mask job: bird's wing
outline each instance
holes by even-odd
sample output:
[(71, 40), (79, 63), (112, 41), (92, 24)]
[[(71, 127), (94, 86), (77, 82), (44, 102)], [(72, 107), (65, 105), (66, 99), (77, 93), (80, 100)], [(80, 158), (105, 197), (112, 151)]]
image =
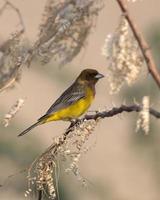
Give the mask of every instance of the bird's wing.
[(48, 116), (57, 111), (65, 108), (71, 105), (82, 98), (86, 97), (85, 96), (85, 90), (81, 87), (80, 86), (80, 85), (73, 84), (65, 91), (62, 94), (52, 105), (48, 110), (45, 115), (38, 119), (38, 121), (40, 121), (44, 119)]

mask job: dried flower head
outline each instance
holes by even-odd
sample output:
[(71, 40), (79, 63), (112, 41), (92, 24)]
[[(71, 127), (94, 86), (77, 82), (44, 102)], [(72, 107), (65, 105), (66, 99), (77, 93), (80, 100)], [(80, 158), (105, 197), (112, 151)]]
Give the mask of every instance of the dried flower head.
[(68, 158), (70, 154), (70, 161), (71, 161), (69, 166), (66, 170), (66, 172), (73, 171), (75, 175), (79, 176), (80, 175), (78, 172), (78, 163), (80, 158), (82, 154), (86, 152), (86, 149), (90, 149), (87, 147), (85, 147), (85, 145), (88, 140), (90, 136), (93, 132), (96, 126), (98, 121), (92, 120), (87, 120), (75, 127), (73, 131), (69, 136), (64, 145), (65, 151), (63, 152), (70, 152), (66, 154)]
[(56, 194), (56, 187), (55, 189), (56, 181), (56, 165), (54, 157), (50, 152), (47, 152), (34, 161), (28, 171), (28, 177), (27, 175), (28, 183), (28, 188), (26, 192), (25, 193), (25, 197), (27, 197), (31, 194), (33, 186), (35, 186), (37, 191), (40, 192), (42, 192), (47, 198), (52, 199), (56, 199), (57, 195)]
[(14, 85), (15, 81), (19, 80), (20, 76), (20, 67), (22, 64), (24, 60), (25, 56), (25, 50), (21, 43), (22, 41), (22, 32), (17, 32), (13, 34), (12, 34), (11, 38), (3, 44), (0, 48), (0, 91), (4, 90), (5, 89)]
[(136, 131), (137, 131), (141, 129), (146, 133), (144, 134), (148, 134), (149, 130), (150, 115), (149, 110), (149, 103), (150, 105), (149, 101), (150, 103), (149, 98), (149, 96), (144, 96), (142, 100), (142, 109), (139, 114), (139, 118), (138, 116)]
[(102, 53), (106, 58), (108, 62), (108, 79), (110, 84), (111, 92), (111, 93), (115, 93), (119, 91), (122, 86), (126, 83), (129, 85), (133, 84), (137, 78), (143, 65), (144, 60), (136, 40), (130, 32), (128, 23), (124, 17), (122, 17), (119, 25), (117, 29), (114, 34), (110, 35), (107, 36), (104, 46), (102, 50)]
[[(35, 185), (38, 191), (41, 191), (51, 199), (55, 199), (57, 198), (58, 190), (56, 182), (57, 182), (57, 160), (67, 161), (68, 167), (64, 170), (67, 172), (71, 172), (76, 176), (78, 181), (81, 181), (82, 185), (86, 187), (86, 181), (82, 176), (79, 169), (79, 161), (82, 154), (86, 152), (87, 147), (85, 147), (85, 145), (89, 138), (92, 134), (98, 122), (98, 120), (89, 120), (85, 121), (81, 121), (74, 126), (73, 127), (70, 131), (69, 134), (61, 136), (57, 138), (55, 138), (53, 144), (38, 158), (34, 161), (28, 171), (28, 187), (27, 192), (32, 189), (33, 185)], [(25, 193), (25, 196), (27, 196), (31, 193)]]
[(24, 99), (20, 98), (16, 101), (16, 102), (11, 108), (7, 114), (5, 116), (3, 122), (5, 127), (7, 127), (8, 126), (10, 121), (16, 114), (21, 108), (22, 107), (24, 103)]
[(97, 16), (100, 9), (99, 0), (65, 0), (61, 1), (57, 0), (48, 0), (45, 8), (43, 20), (42, 24), (40, 26), (40, 30), (38, 38), (28, 59), (29, 63), (34, 55), (38, 56), (43, 63), (49, 62), (52, 57), (60, 63), (64, 64), (71, 61), (80, 51), (84, 44), (92, 26), (93, 26), (95, 20), (95, 16)]
[(15, 81), (19, 80), (20, 76), (20, 65), (21, 67), (23, 60), (24, 62), (25, 54), (25, 49), (23, 45), (22, 44), (23, 34), (25, 30), (25, 28), (21, 14), (18, 8), (13, 5), (10, 1), (4, 1), (3, 5), (0, 10), (0, 15), (4, 14), (8, 9), (9, 8), (15, 12), (18, 18), (19, 23), (18, 24), (20, 25), (14, 33), (12, 33), (10, 38), (3, 42), (4, 43), (0, 45), (0, 91), (4, 90), (5, 89), (14, 85)]
[(52, 161), (51, 163), (51, 159), (49, 159), (45, 157), (41, 158), (36, 167), (37, 178), (36, 182), (37, 186), (37, 190), (45, 191), (46, 190), (48, 195), (50, 199), (54, 199), (56, 198), (56, 194), (55, 190), (53, 176), (54, 178), (54, 173), (55, 163)]
[[(134, 3), (137, 2), (138, 0), (127, 0), (128, 2), (131, 2)], [(140, 1), (140, 0), (139, 0)], [(141, 0), (142, 1), (142, 0)]]
[(80, 122), (75, 126), (73, 128), (65, 140), (62, 146), (61, 144), (58, 150), (58, 154), (64, 158), (62, 159), (68, 161), (68, 167), (64, 170), (68, 173), (71, 172), (76, 176), (77, 180), (81, 182), (82, 184), (82, 186), (86, 186), (86, 181), (82, 175), (81, 175), (79, 167), (79, 162), (82, 155), (82, 154), (86, 153), (88, 149), (90, 149), (87, 144), (87, 142), (92, 134), (98, 122), (98, 120), (88, 120)]

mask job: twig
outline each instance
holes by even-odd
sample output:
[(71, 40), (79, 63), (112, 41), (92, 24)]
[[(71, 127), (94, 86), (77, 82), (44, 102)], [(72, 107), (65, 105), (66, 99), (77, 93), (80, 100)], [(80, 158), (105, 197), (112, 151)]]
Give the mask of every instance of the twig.
[[(100, 117), (100, 118), (113, 117), (115, 115), (119, 114), (123, 112), (140, 112), (142, 108), (140, 107), (142, 106), (134, 104), (130, 106), (122, 105), (119, 107), (115, 107), (108, 111), (99, 112), (95, 112), (97, 113), (92, 115), (87, 115), (82, 119), (85, 120), (95, 119), (95, 120)], [(150, 114), (156, 118), (160, 118), (160, 112), (159, 112), (152, 108), (149, 109)]]
[(41, 190), (39, 191), (38, 192), (38, 200), (42, 200), (43, 195), (43, 191)]
[(26, 169), (23, 169), (15, 173), (10, 175), (6, 178), (2, 184), (0, 184), (0, 187), (4, 187), (6, 184), (7, 186), (7, 184), (11, 178), (13, 178), (18, 175), (22, 173), (27, 172), (28, 168), (24, 168)]
[(160, 89), (160, 74), (155, 63), (151, 52), (149, 46), (144, 38), (142, 34), (138, 29), (137, 26), (132, 18), (129, 13), (127, 7), (127, 5), (124, 0), (116, 0), (121, 10), (129, 24), (132, 31), (138, 43), (144, 57), (146, 63), (148, 67), (148, 70), (157, 84)]
[[(20, 24), (21, 26), (21, 30), (18, 31), (17, 36), (22, 35), (20, 34), (24, 33), (25, 29), (25, 27), (21, 13), (17, 7), (12, 4), (12, 3), (7, 0), (4, 0), (5, 3), (3, 5), (0, 9), (0, 15), (4, 14), (3, 13), (7, 8), (8, 7), (9, 7), (16, 12), (19, 19)], [(3, 52), (6, 47), (7, 45), (8, 47), (9, 40), (6, 41), (0, 45), (0, 50)]]
[(25, 31), (25, 27), (22, 16), (18, 8), (12, 4), (12, 3), (7, 0), (5, 0), (5, 1), (4, 5), (0, 8), (0, 16), (2, 14), (7, 7), (9, 7), (16, 12), (20, 22), (20, 24), (22, 28), (20, 32), (24, 33), (23, 32)]
[[(134, 104), (129, 106), (123, 105), (122, 105), (119, 107), (114, 107), (110, 110), (107, 111), (97, 112), (94, 114), (88, 115), (88, 114), (84, 116), (85, 117), (80, 120), (78, 120), (74, 123), (71, 123), (71, 124), (64, 134), (65, 138), (73, 129), (80, 121), (82, 122), (86, 120), (90, 120), (92, 119), (97, 120), (99, 118), (103, 118), (112, 117), (123, 112), (140, 112), (142, 109), (140, 105), (138, 105)], [(150, 114), (156, 118), (160, 119), (160, 112), (159, 112), (152, 108), (149, 109)]]

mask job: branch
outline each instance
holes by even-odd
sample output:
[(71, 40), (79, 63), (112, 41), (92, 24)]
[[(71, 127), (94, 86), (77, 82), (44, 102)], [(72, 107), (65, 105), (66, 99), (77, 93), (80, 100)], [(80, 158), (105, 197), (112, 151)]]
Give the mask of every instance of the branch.
[(7, 0), (5, 0), (5, 1), (4, 5), (0, 8), (0, 15), (4, 13), (3, 12), (8, 8), (6, 7), (9, 7), (16, 12), (19, 19), (19, 20), (21, 27), (21, 31), (19, 32), (23, 33), (25, 31), (25, 27), (22, 16), (18, 8), (12, 4), (12, 3)]
[(148, 67), (148, 70), (157, 84), (160, 89), (160, 74), (155, 63), (151, 52), (149, 46), (144, 38), (142, 34), (138, 29), (137, 26), (132, 18), (129, 13), (127, 9), (127, 6), (124, 0), (116, 0), (121, 10), (129, 24), (132, 31), (134, 35), (134, 36), (138, 43), (144, 57), (146, 63)]
[[(105, 118), (112, 117), (118, 114), (121, 114), (123, 112), (139, 112), (143, 109), (142, 108), (140, 105), (134, 104), (129, 106), (123, 105), (122, 105), (119, 107), (114, 107), (110, 110), (107, 111), (97, 112), (95, 114), (89, 115), (88, 114), (84, 116), (85, 117), (81, 119), (71, 123), (69, 127), (64, 134), (65, 137), (72, 131), (75, 126), (77, 126), (78, 123), (88, 120), (93, 120), (91, 119), (97, 120), (99, 118)], [(160, 119), (160, 112), (159, 112), (152, 108), (149, 109), (150, 114), (156, 118)]]
[(38, 200), (42, 200), (43, 196), (43, 191), (41, 190), (39, 191), (38, 192)]

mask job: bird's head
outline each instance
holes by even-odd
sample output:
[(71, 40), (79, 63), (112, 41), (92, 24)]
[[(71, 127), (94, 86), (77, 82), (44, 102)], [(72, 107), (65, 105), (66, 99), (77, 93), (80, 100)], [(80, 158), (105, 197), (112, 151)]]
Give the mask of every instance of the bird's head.
[(104, 75), (99, 73), (97, 70), (93, 69), (86, 69), (84, 70), (80, 73), (80, 74), (77, 79), (78, 81), (78, 82), (83, 83), (87, 83), (91, 84), (90, 83), (94, 84), (100, 79), (104, 77)]

